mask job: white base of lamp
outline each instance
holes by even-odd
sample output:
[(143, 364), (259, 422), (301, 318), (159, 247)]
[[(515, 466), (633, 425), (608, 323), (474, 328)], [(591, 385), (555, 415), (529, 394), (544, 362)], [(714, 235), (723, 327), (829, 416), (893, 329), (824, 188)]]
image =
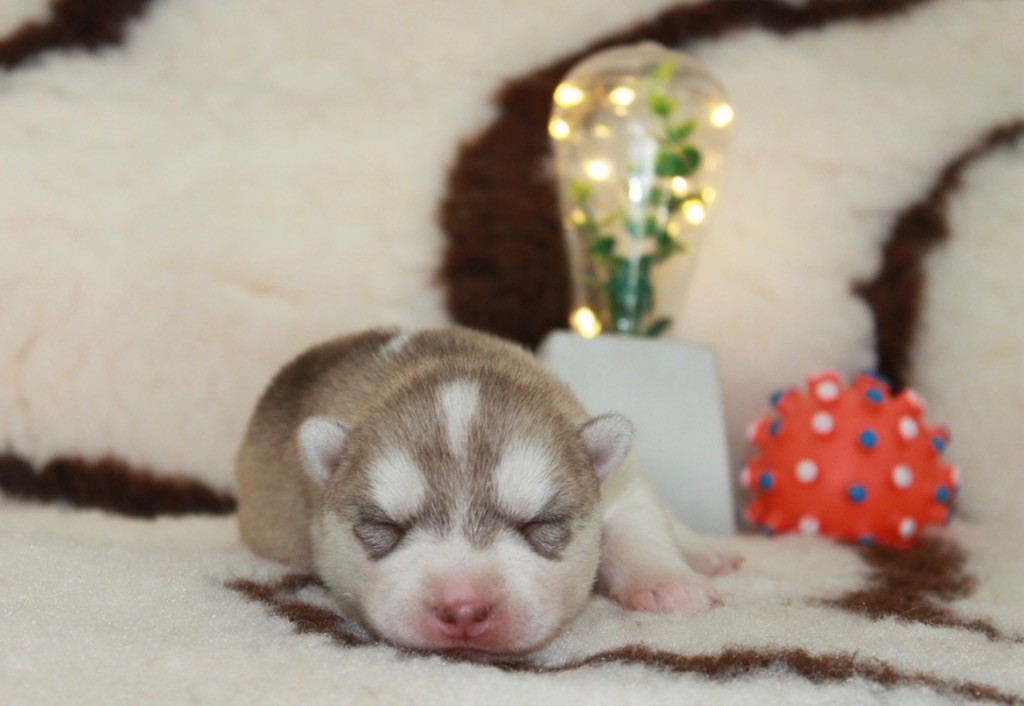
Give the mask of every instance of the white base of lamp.
[(539, 358), (567, 383), (591, 414), (618, 411), (630, 417), (636, 428), (636, 451), (647, 474), (666, 502), (689, 528), (707, 534), (728, 534), (736, 532), (733, 496), (715, 354), (706, 347), (674, 342), (604, 335), (588, 340), (572, 332), (558, 331), (548, 335), (538, 351)]

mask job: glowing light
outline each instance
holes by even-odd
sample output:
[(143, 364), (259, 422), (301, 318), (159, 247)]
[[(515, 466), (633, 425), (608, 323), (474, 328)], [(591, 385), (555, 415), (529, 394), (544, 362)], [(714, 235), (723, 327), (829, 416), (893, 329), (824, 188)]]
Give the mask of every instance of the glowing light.
[(614, 105), (626, 107), (632, 104), (636, 98), (636, 94), (634, 90), (625, 86), (621, 86), (612, 90), (609, 94), (609, 99)]
[(703, 190), (702, 195), (703, 200), (707, 203), (713, 203), (715, 200), (717, 195), (715, 190), (712, 188), (707, 188)]
[(630, 178), (628, 185), (628, 195), (630, 202), (639, 203), (644, 199), (644, 189), (641, 180), (637, 178)]
[(678, 176), (674, 176), (670, 182), (670, 187), (673, 193), (677, 196), (682, 196), (686, 194), (688, 188), (688, 184), (685, 178)]
[(599, 181), (607, 179), (611, 171), (610, 166), (607, 162), (600, 160), (588, 160), (584, 165), (584, 169), (589, 177), (595, 180)]
[(705, 219), (706, 214), (704, 205), (699, 199), (691, 199), (683, 202), (683, 214), (686, 220), (692, 224), (697, 225), (702, 223)]
[(594, 312), (589, 307), (581, 307), (574, 312), (570, 318), (570, 322), (574, 330), (585, 338), (593, 338), (601, 333), (601, 325)]
[(554, 101), (559, 105), (565, 107), (569, 107), (577, 105), (583, 102), (584, 98), (584, 92), (579, 88), (570, 84), (563, 83), (558, 85), (554, 93)]
[(603, 139), (611, 136), (611, 130), (607, 125), (603, 124), (596, 124), (592, 130), (592, 134), (596, 137)]
[(712, 110), (710, 117), (710, 121), (712, 125), (718, 128), (723, 128), (729, 125), (734, 118), (734, 110), (729, 104), (723, 103)]
[(571, 217), (572, 221), (577, 225), (583, 225), (587, 219), (586, 215), (582, 209), (576, 209), (572, 212)]
[(565, 139), (570, 133), (570, 127), (566, 121), (558, 118), (554, 118), (549, 122), (548, 129), (550, 136), (555, 139)]

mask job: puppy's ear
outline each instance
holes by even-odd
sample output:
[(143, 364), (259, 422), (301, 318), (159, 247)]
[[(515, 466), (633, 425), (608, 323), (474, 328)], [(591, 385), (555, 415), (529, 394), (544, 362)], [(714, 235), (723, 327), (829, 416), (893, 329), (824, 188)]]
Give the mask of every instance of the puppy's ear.
[(621, 464), (631, 447), (634, 434), (633, 425), (624, 415), (614, 413), (597, 416), (591, 419), (582, 427), (582, 435), (588, 457), (598, 479), (602, 481)]
[(337, 469), (348, 432), (345, 426), (335, 420), (325, 417), (314, 416), (306, 419), (298, 429), (297, 440), (304, 469), (308, 475), (321, 485), (325, 485)]

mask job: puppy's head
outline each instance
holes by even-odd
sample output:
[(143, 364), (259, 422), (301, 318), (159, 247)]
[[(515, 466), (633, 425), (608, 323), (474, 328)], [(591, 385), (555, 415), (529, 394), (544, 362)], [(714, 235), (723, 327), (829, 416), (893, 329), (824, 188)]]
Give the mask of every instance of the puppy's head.
[(545, 398), (544, 391), (512, 380), (467, 376), (412, 385), (387, 396), (350, 429), (342, 421), (313, 416), (303, 423), (297, 438), (307, 473), (325, 486), (322, 510), (314, 515), (312, 534), (317, 568), (330, 589), (384, 639), (415, 649), (477, 651), (494, 654), (527, 652), (545, 644), (585, 605), (598, 568), (601, 532), (599, 481), (621, 463), (632, 441), (632, 426), (620, 415), (603, 415), (580, 425)]

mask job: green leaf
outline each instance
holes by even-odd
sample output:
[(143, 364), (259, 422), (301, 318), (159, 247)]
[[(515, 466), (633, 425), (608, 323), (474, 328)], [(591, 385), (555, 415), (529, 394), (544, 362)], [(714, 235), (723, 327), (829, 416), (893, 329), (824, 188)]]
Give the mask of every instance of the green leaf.
[(654, 338), (662, 334), (672, 323), (672, 319), (669, 317), (661, 317), (652, 322), (645, 331), (645, 336)]
[(648, 204), (651, 206), (656, 207), (660, 205), (666, 194), (664, 190), (653, 186), (648, 193)]
[(675, 69), (675, 65), (671, 59), (667, 59), (653, 69), (650, 75), (656, 81), (663, 83), (667, 83), (673, 76)]
[(591, 254), (600, 255), (609, 255), (614, 251), (616, 243), (615, 238), (608, 236), (599, 236), (590, 242), (588, 249)]
[(657, 93), (650, 93), (647, 98), (648, 106), (653, 113), (666, 118), (672, 114), (677, 109), (677, 104), (675, 100), (663, 94)]
[(685, 246), (680, 242), (666, 233), (663, 233), (663, 237), (659, 237), (656, 249), (653, 255), (654, 260), (659, 263), (677, 253), (685, 251)]
[(691, 146), (683, 147), (682, 154), (682, 163), (686, 171), (686, 174), (680, 174), (680, 176), (687, 176), (693, 173), (699, 168), (702, 161), (702, 156), (699, 150)]
[(697, 120), (690, 120), (676, 125), (671, 128), (668, 135), (670, 139), (676, 142), (681, 142), (685, 140), (693, 134), (697, 127)]
[(679, 175), (684, 166), (682, 160), (677, 155), (666, 152), (660, 152), (657, 156), (655, 166), (655, 172), (658, 177), (671, 177)]
[(582, 203), (588, 200), (592, 192), (591, 187), (585, 183), (577, 181), (574, 181), (569, 184), (570, 197), (573, 202)]

